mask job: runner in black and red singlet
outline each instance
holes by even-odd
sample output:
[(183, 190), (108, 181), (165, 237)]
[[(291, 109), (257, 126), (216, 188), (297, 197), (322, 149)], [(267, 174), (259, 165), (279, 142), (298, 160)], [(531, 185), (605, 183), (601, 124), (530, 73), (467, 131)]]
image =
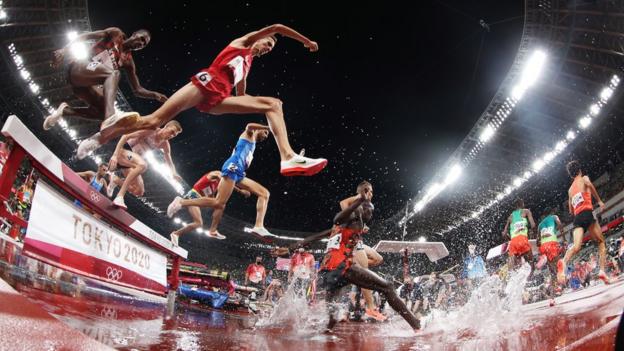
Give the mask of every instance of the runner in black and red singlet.
[(319, 280), (318, 286), (325, 289), (330, 318), (327, 329), (331, 330), (337, 322), (335, 315), (335, 300), (340, 297), (340, 290), (348, 284), (353, 284), (361, 288), (370, 289), (384, 294), (389, 304), (397, 313), (403, 317), (414, 330), (420, 329), (420, 321), (410, 312), (405, 304), (397, 294), (392, 283), (382, 278), (375, 273), (363, 267), (353, 260), (353, 253), (357, 244), (363, 235), (366, 224), (372, 217), (373, 207), (370, 201), (373, 193), (372, 185), (368, 182), (362, 182), (358, 187), (358, 197), (348, 207), (337, 214), (334, 219), (334, 228), (308, 237), (290, 248), (279, 248), (274, 251), (274, 255), (284, 255), (292, 248), (305, 245), (313, 241), (329, 236), (326, 253), (318, 273)]
[(601, 211), (605, 211), (605, 206), (591, 181), (588, 176), (584, 176), (579, 161), (571, 161), (567, 166), (568, 174), (574, 179), (568, 191), (569, 199), (568, 203), (570, 213), (574, 214), (573, 229), (573, 245), (566, 253), (564, 258), (558, 262), (557, 271), (557, 276), (559, 283), (563, 284), (565, 280), (566, 265), (578, 252), (581, 248), (583, 236), (585, 232), (589, 231), (591, 237), (598, 245), (600, 270), (598, 277), (607, 284), (611, 283), (605, 272), (606, 258), (606, 246), (600, 225), (594, 216), (593, 211), (592, 196), (596, 198)]
[[(210, 66), (191, 77), (191, 81), (171, 96), (169, 100), (153, 113), (141, 119), (125, 119), (84, 140), (79, 146), (77, 156), (81, 159), (115, 137), (142, 129), (154, 129), (173, 119), (181, 112), (195, 107), (201, 111), (215, 115), (226, 114), (246, 114), (261, 113), (265, 115), (277, 144), (281, 161), (281, 174), (286, 176), (313, 175), (321, 171), (327, 165), (327, 160), (320, 158), (316, 159), (308, 158), (294, 152), (289, 142), (281, 101), (272, 97), (252, 96), (246, 94), (246, 80), (254, 58), (270, 52), (276, 44), (275, 34), (280, 34), (303, 43), (312, 52), (319, 50), (317, 44), (289, 27), (279, 24), (274, 24), (236, 39), (221, 51)], [(234, 86), (236, 90), (236, 96), (230, 96)]]
[(53, 66), (58, 67), (74, 44), (90, 40), (97, 41), (91, 47), (86, 60), (80, 60), (73, 57), (68, 57), (68, 81), (77, 97), (87, 103), (88, 107), (71, 107), (66, 102), (61, 103), (55, 111), (44, 120), (43, 129), (48, 130), (57, 123), (61, 117), (76, 117), (99, 121), (104, 121), (101, 127), (105, 128), (111, 124), (126, 124), (139, 116), (136, 112), (116, 114), (114, 104), (120, 78), (120, 71), (124, 70), (128, 74), (129, 81), (135, 96), (164, 102), (168, 99), (163, 94), (143, 88), (140, 83), (136, 72), (136, 68), (131, 52), (143, 49), (150, 42), (150, 33), (144, 29), (136, 31), (129, 38), (118, 28), (112, 28), (82, 34), (65, 47), (54, 52)]

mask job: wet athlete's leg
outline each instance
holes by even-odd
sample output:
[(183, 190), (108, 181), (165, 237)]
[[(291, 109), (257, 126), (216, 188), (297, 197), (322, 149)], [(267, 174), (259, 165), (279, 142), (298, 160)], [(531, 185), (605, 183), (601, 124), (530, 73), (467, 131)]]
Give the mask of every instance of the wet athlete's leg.
[(396, 293), (392, 284), (388, 281), (382, 278), (370, 270), (363, 268), (355, 262), (344, 274), (344, 278), (351, 283), (361, 287), (377, 291), (385, 295), (390, 306), (408, 322), (412, 328), (416, 330), (420, 329), (420, 321), (409, 311), (404, 303)]
[(529, 249), (529, 251), (522, 255), (522, 256), (526, 262), (530, 265), (531, 269), (529, 276), (530, 277), (532, 276), (535, 270), (535, 265), (532, 252), (532, 249)]
[[(369, 265), (369, 260), (366, 253), (365, 249), (359, 249), (361, 250), (356, 249), (353, 254), (353, 261), (359, 264), (362, 268), (368, 269)], [(364, 297), (366, 304), (366, 308), (373, 310), (376, 308), (371, 290), (362, 288), (362, 293)]]
[(328, 325), (327, 326), (327, 330), (333, 329), (337, 322), (336, 315), (338, 309), (337, 306), (337, 301), (339, 297), (339, 293), (342, 289), (327, 291), (326, 296), (326, 302), (327, 310), (329, 317)]
[(245, 177), (239, 182), (238, 186), (242, 189), (247, 190), (256, 196), (257, 196), (256, 213), (256, 218), (254, 227), (264, 228), (264, 220), (266, 213), (270, 194), (268, 190), (263, 186), (257, 182), (249, 178)]
[(212, 114), (218, 114), (233, 113), (237, 114), (264, 113), (266, 117), (278, 147), (280, 155), (282, 161), (287, 160), (293, 157), (295, 153), (290, 146), (282, 108), (282, 102), (278, 99), (271, 97), (259, 97), (246, 95), (244, 96), (228, 97), (219, 104), (209, 111)]
[(193, 221), (181, 228), (173, 232), (174, 235), (180, 236), (197, 228), (201, 228), (203, 226), (203, 222), (201, 214), (201, 209), (196, 206), (188, 206), (187, 209)]
[(554, 298), (555, 296), (555, 292), (557, 284), (557, 257), (556, 257), (551, 261), (547, 262), (547, 264), (551, 279), (550, 290), (549, 292), (551, 297)]
[(95, 66), (92, 70), (88, 68), (91, 64), (73, 64), (70, 73), (70, 77), (71, 85), (75, 87), (89, 87), (99, 85), (103, 85), (104, 105), (104, 116), (102, 119), (108, 118), (115, 113), (114, 104), (117, 92), (120, 75), (119, 70), (112, 69), (102, 64)]
[(564, 257), (563, 261), (566, 265), (569, 261), (569, 260), (575, 256), (581, 248), (584, 231), (583, 227), (578, 227), (573, 229), (573, 246), (569, 249), (567, 251)]
[(375, 250), (367, 245), (363, 245), (364, 249), (365, 252), (368, 259), (368, 267), (375, 267), (381, 265), (383, 262), (383, 257)]
[(209, 232), (214, 233), (217, 229), (223, 214), (224, 209), (231, 196), (235, 186), (235, 181), (228, 177), (222, 177), (222, 178), (218, 186), (216, 198), (203, 197), (196, 199), (182, 199), (179, 204), (183, 207), (187, 207), (192, 206), (213, 208), (212, 221)]
[[(139, 176), (147, 170), (147, 164), (143, 158), (137, 154), (128, 150), (123, 150), (118, 160), (118, 165), (129, 168), (129, 171), (116, 197), (123, 199), (127, 191), (129, 186), (135, 182)], [(143, 195), (144, 189), (139, 188), (136, 191), (139, 197)], [(142, 178), (139, 184), (142, 184)]]
[(87, 103), (88, 107), (75, 107), (69, 106), (64, 109), (62, 113), (63, 118), (72, 117), (93, 121), (102, 121), (105, 115), (104, 108), (104, 97), (99, 89), (89, 86), (91, 87), (74, 87), (73, 90), (75, 96)]
[(598, 244), (599, 262), (600, 272), (605, 272), (606, 258), (606, 246), (604, 237), (600, 226), (598, 221), (593, 222), (588, 229), (591, 238)]

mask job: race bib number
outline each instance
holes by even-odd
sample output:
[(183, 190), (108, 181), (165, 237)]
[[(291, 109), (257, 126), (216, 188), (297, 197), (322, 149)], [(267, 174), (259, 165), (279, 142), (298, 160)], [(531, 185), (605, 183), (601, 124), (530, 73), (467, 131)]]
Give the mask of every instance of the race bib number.
[(579, 192), (572, 197), (572, 204), (573, 208), (576, 208), (583, 204), (584, 200), (583, 196), (581, 192)]
[(90, 71), (95, 71), (95, 69), (102, 63), (95, 61), (91, 62), (85, 68)]
[(546, 227), (541, 229), (540, 233), (542, 237), (547, 237), (551, 236), (555, 234), (554, 232), (554, 228), (552, 227)]
[(325, 252), (329, 252), (331, 250), (339, 249), (341, 240), (342, 239), (342, 235), (340, 232), (329, 239), (327, 243), (327, 247)]
[(211, 75), (206, 72), (200, 72), (195, 75), (195, 78), (204, 86), (206, 86), (212, 79)]
[(514, 233), (516, 233), (522, 231), (526, 229), (526, 226), (524, 222), (517, 222), (513, 224)]
[(243, 78), (244, 76), (244, 58), (241, 56), (237, 56), (230, 61), (229, 61), (227, 65), (232, 69), (234, 80), (234, 85), (238, 84)]

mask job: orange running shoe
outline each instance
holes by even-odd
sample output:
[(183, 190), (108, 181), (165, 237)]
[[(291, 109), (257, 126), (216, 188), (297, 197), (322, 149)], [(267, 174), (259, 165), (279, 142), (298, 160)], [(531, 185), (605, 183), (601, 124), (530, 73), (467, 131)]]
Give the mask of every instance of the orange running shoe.
[(365, 312), (365, 314), (367, 317), (372, 318), (378, 321), (382, 322), (387, 320), (387, 317), (382, 314), (376, 310), (367, 308)]

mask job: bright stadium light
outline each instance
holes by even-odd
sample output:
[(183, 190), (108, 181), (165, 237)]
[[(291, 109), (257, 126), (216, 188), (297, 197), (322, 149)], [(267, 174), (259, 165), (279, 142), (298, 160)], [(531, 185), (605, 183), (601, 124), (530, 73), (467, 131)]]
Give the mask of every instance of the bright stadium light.
[(546, 162), (544, 163), (548, 163), (554, 159), (555, 155), (553, 152), (548, 152), (544, 155), (543, 160)]
[(35, 94), (39, 92), (40, 88), (36, 83), (30, 83), (29, 86), (30, 90), (34, 93), (35, 93)]
[(432, 184), (431, 186), (426, 193), (425, 197), (430, 200), (431, 199), (438, 195), (444, 188), (444, 186), (436, 182), (437, 183)]
[(488, 124), (483, 130), (480, 135), (479, 137), (480, 141), (484, 143), (490, 140), (493, 136), (495, 132), (495, 130), (491, 124)]
[(500, 201), (501, 200), (504, 198), (504, 194), (500, 193), (496, 196), (496, 199)]
[(532, 165), (532, 169), (536, 172), (538, 172), (545, 166), (545, 162), (541, 159), (539, 159), (535, 161), (534, 162)]
[(70, 51), (74, 58), (78, 60), (84, 60), (87, 58), (88, 54), (88, 50), (86, 46), (83, 42), (75, 42), (70, 45)]
[(414, 211), (417, 212), (421, 211), (424, 207), (425, 206), (425, 202), (422, 200), (417, 203), (416, 203), (414, 207)]
[(512, 194), (511, 193), (513, 189), (509, 186), (504, 189), (506, 190), (504, 190), (506, 195)]
[(529, 171), (526, 171), (523, 176), (524, 179), (529, 179), (532, 175), (533, 174)]
[(449, 185), (455, 182), (460, 176), (462, 172), (462, 167), (458, 164), (454, 164), (450, 169), (445, 179), (445, 185)]
[(7, 14), (4, 10), (0, 10), (0, 20), (3, 20), (7, 18)]
[(174, 219), (174, 223), (179, 224), (181, 223), (181, 219), (179, 217), (175, 217)]
[(516, 187), (520, 187), (522, 185), (523, 181), (521, 178), (518, 177), (514, 179), (513, 184)]
[(74, 41), (78, 36), (78, 35), (77, 31), (70, 31), (67, 33), (67, 37), (70, 42)]
[(566, 135), (566, 139), (570, 141), (574, 139), (576, 137), (576, 133), (572, 131), (568, 131)]
[(617, 75), (613, 75), (611, 80), (611, 84), (614, 86), (617, 86), (619, 84), (620, 80), (619, 76)]
[(522, 97), (528, 88), (535, 84), (535, 83), (541, 74), (544, 65), (546, 61), (546, 54), (540, 50), (536, 50), (531, 56), (527, 62), (521, 74), (519, 82), (513, 88), (510, 96), (518, 102)]
[(419, 237), (418, 241), (422, 243), (427, 241), (427, 240), (424, 236), (420, 236), (422, 237)]
[(586, 129), (591, 123), (591, 118), (587, 116), (585, 116), (579, 120), (579, 125), (582, 129)]
[(29, 71), (23, 68), (19, 71), (22, 78), (27, 81), (31, 76)]
[(566, 142), (562, 140), (557, 143), (555, 147), (556, 151), (559, 152), (563, 151), (567, 145), (567, 143)]
[(614, 91), (613, 90), (613, 89), (609, 87), (606, 87), (601, 91), (600, 96), (601, 100), (605, 102), (609, 100), (612, 96)]
[(592, 104), (590, 107), (590, 112), (592, 116), (597, 116), (600, 112), (600, 106), (597, 104)]

